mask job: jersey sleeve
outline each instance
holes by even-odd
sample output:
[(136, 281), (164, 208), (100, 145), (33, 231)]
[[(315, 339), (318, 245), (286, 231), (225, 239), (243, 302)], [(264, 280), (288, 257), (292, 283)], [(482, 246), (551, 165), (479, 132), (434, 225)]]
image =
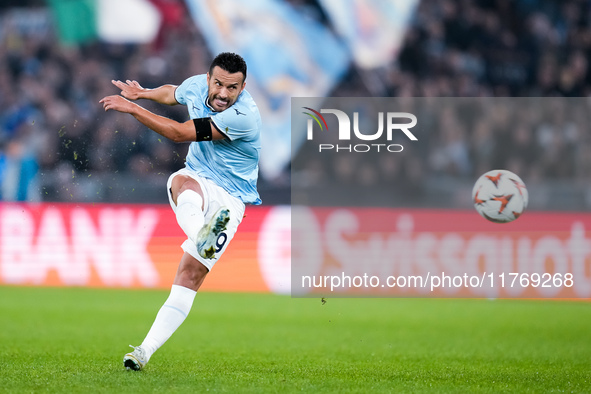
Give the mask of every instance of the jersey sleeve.
[(258, 127), (258, 123), (255, 114), (244, 108), (236, 108), (233, 106), (222, 112), (216, 114), (212, 116), (212, 120), (216, 128), (231, 141), (239, 139), (246, 139), (256, 134)]
[(186, 97), (189, 87), (193, 84), (195, 77), (190, 77), (181, 83), (176, 89), (174, 94), (175, 98), (178, 103), (183, 105), (187, 105), (187, 101)]

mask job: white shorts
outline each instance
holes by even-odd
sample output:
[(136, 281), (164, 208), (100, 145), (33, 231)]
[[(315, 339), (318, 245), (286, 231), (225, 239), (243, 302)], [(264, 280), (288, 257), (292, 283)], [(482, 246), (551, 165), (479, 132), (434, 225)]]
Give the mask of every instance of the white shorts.
[(230, 212), (230, 220), (227, 225), (227, 229), (222, 232), (218, 237), (215, 258), (211, 259), (205, 259), (199, 255), (196, 245), (188, 239), (181, 245), (182, 249), (200, 262), (211, 271), (214, 265), (224, 253), (227, 247), (237, 231), (238, 226), (242, 221), (245, 210), (245, 204), (239, 199), (232, 196), (226, 191), (209, 179), (202, 177), (185, 167), (169, 176), (167, 184), (167, 192), (172, 209), (176, 212), (176, 206), (172, 199), (171, 192), (171, 186), (173, 178), (178, 175), (183, 175), (188, 176), (195, 180), (200, 184), (204, 196), (204, 207), (205, 223), (209, 222), (220, 207), (224, 206), (228, 208)]

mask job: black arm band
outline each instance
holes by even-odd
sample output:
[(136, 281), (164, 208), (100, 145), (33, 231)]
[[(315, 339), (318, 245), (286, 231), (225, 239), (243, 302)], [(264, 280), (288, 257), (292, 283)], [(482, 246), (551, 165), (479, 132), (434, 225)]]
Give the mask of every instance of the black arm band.
[(208, 118), (203, 118), (193, 119), (196, 131), (196, 141), (212, 141), (211, 118), (207, 117)]

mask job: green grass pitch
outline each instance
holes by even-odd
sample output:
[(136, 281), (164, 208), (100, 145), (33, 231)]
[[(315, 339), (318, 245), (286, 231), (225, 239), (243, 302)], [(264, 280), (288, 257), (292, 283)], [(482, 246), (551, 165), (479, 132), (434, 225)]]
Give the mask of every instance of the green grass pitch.
[(320, 299), (293, 299), (284, 295), (199, 293), (187, 320), (141, 372), (123, 370), (122, 359), (130, 344), (139, 345), (169, 292), (70, 288), (43, 288), (2, 286), (0, 290), (0, 392), (244, 392), (499, 392), (591, 392), (591, 303), (585, 302), (506, 300), (421, 299), (328, 299), (324, 305)]

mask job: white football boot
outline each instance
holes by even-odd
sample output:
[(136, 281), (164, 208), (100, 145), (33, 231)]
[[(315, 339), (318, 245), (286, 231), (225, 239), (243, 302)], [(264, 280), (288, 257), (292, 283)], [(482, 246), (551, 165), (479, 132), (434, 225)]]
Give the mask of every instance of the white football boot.
[(229, 209), (225, 207), (221, 207), (207, 224), (202, 227), (198, 234), (196, 244), (199, 255), (206, 259), (211, 259), (215, 258), (217, 240), (220, 234), (225, 230), (230, 219), (230, 213)]
[(134, 349), (133, 352), (128, 353), (124, 356), (123, 361), (124, 366), (127, 370), (131, 370), (138, 371), (142, 370), (148, 361), (144, 351), (140, 346), (135, 347), (131, 345), (129, 346)]

